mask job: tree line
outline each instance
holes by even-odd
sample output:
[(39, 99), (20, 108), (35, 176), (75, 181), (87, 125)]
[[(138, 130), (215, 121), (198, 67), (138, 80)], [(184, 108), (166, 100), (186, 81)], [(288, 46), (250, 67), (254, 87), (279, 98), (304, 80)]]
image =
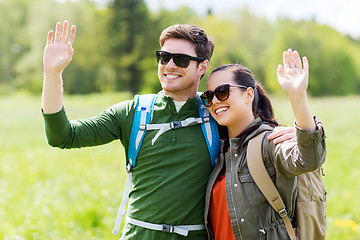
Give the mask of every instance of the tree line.
[[(0, 0), (0, 82), (0, 94), (19, 91), (40, 93), (42, 86), (42, 55), (48, 31), (54, 28), (57, 21), (68, 20), (78, 28), (77, 35), (73, 46), (75, 50), (73, 60), (64, 73), (64, 88), (67, 94), (81, 94), (112, 91), (129, 91), (133, 93), (156, 92), (161, 89), (157, 76), (157, 64), (154, 52), (159, 49), (158, 37), (164, 28), (177, 23), (194, 24), (204, 29), (215, 42), (215, 50), (210, 66), (210, 71), (220, 65), (236, 62), (248, 67), (269, 92), (276, 93), (280, 91), (276, 79), (276, 69), (282, 58), (282, 52), (288, 48), (297, 49), (301, 55), (306, 55), (310, 62), (310, 80), (309, 93), (314, 96), (360, 94), (360, 40), (343, 35), (327, 25), (320, 25), (314, 20), (293, 21), (286, 19), (278, 19), (272, 22), (252, 14), (245, 8), (235, 9), (221, 15), (213, 15), (210, 8), (206, 16), (200, 16), (188, 7), (183, 7), (175, 11), (171, 11), (163, 9), (157, 12), (151, 12), (143, 0), (110, 0), (106, 5), (100, 6), (89, 0), (75, 1), (35, 0)], [(200, 84), (200, 90), (205, 90), (207, 74)]]

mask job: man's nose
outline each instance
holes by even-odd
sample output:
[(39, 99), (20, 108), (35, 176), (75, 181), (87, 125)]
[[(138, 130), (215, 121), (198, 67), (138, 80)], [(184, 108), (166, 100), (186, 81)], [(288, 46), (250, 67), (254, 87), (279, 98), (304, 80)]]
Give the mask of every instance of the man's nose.
[(174, 62), (172, 57), (166, 65), (167, 67), (172, 68), (177, 68), (178, 67)]

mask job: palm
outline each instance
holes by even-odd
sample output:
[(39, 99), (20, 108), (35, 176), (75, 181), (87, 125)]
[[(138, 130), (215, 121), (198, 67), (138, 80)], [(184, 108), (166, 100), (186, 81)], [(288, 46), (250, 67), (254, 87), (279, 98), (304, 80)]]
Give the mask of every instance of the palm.
[(308, 62), (305, 56), (303, 59), (303, 65), (301, 62), (299, 55), (296, 51), (292, 52), (292, 50), (289, 50), (283, 53), (283, 60), (284, 66), (280, 65), (277, 72), (278, 81), (283, 90), (287, 92), (302, 92), (306, 91), (308, 84)]
[(55, 71), (62, 71), (70, 62), (72, 58), (73, 53), (69, 47), (69, 46), (62, 43), (58, 44), (46, 45), (44, 52), (44, 59), (43, 57), (44, 64), (44, 68), (47, 69)]

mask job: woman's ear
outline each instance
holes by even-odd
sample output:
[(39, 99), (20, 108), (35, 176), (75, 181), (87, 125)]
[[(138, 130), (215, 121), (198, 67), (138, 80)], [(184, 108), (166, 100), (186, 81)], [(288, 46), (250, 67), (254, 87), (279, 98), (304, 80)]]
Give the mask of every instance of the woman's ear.
[(248, 87), (245, 92), (246, 94), (246, 100), (245, 98), (246, 103), (252, 103), (254, 99), (254, 89), (252, 87)]

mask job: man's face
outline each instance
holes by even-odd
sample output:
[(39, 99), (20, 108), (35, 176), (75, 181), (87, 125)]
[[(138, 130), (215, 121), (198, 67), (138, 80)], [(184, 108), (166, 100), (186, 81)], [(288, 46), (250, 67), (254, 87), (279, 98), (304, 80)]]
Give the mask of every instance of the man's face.
[[(168, 63), (164, 64), (158, 63), (158, 73), (159, 79), (165, 94), (171, 97), (177, 101), (185, 101), (189, 98), (194, 98), (196, 95), (201, 75), (205, 73), (208, 68), (208, 61), (206, 60), (198, 64), (199, 63), (191, 59), (189, 66), (185, 68), (180, 67), (176, 65), (172, 58)], [(195, 50), (193, 44), (189, 41), (183, 39), (179, 39), (171, 38), (166, 41), (160, 50), (175, 54), (176, 53), (186, 54), (191, 56), (196, 57)]]

